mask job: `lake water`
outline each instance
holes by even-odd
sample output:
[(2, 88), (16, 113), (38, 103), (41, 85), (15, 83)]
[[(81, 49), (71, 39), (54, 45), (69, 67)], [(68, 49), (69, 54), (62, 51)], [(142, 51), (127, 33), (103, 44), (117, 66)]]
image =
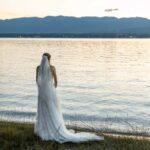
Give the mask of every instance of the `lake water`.
[(61, 102), (64, 118), (67, 124), (75, 125), (83, 127), (108, 128), (125, 131), (142, 129), (149, 132), (150, 128), (150, 39), (32, 39), (0, 39), (0, 119), (5, 120), (25, 122), (34, 122), (37, 106), (37, 89), (35, 79), (35, 71), (36, 67), (40, 62), (41, 56), (43, 52), (49, 52), (52, 56), (52, 63), (56, 68), (58, 79), (57, 95)]

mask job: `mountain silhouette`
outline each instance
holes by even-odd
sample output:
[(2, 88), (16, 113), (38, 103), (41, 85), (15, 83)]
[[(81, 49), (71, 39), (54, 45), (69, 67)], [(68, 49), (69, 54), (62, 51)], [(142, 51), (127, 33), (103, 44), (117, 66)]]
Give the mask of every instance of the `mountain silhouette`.
[(76, 18), (78, 17), (58, 16), (49, 16), (42, 18), (34, 17), (20, 18), (12, 19), (0, 20), (0, 34), (12, 34), (16, 33), (27, 34), (55, 34), (53, 33), (59, 34), (64, 33), (64, 34), (68, 33), (79, 34), (90, 34), (88, 33), (97, 34), (145, 34), (149, 34), (150, 36), (150, 20), (148, 19), (139, 17), (125, 18), (107, 17), (84, 17)]

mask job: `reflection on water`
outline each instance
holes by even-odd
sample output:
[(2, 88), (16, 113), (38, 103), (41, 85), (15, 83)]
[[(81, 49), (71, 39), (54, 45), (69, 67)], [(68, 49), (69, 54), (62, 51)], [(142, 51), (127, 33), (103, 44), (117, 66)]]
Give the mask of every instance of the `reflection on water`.
[(55, 65), (58, 77), (58, 84), (57, 93), (63, 107), (64, 117), (66, 121), (76, 122), (77, 124), (82, 126), (92, 123), (93, 126), (99, 126), (103, 127), (109, 124), (112, 128), (129, 129), (129, 125), (148, 129), (150, 124), (150, 39), (130, 39), (132, 40), (124, 39), (91, 39), (0, 39), (0, 113), (1, 119), (8, 119), (16, 121), (25, 121), (34, 122), (37, 105), (37, 90), (35, 80), (35, 68), (40, 62), (41, 56), (43, 52), (49, 52), (52, 56), (52, 64)]

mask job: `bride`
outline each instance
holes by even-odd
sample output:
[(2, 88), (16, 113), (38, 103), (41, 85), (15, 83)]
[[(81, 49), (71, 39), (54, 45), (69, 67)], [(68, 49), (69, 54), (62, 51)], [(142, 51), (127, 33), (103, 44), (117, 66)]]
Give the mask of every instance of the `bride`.
[[(82, 132), (76, 133), (72, 132), (66, 128), (63, 118), (60, 103), (56, 95), (57, 79), (55, 68), (54, 66), (50, 65), (50, 61), (51, 55), (48, 53), (44, 53), (42, 57), (41, 64), (37, 67), (36, 80), (38, 88), (38, 106), (37, 110), (36, 119), (34, 130), (34, 133), (39, 136), (42, 140), (51, 140), (56, 141), (60, 143), (71, 142), (77, 143), (87, 141), (97, 141), (102, 140), (105, 138), (95, 135), (97, 134), (92, 133)], [(54, 85), (53, 83), (54, 80)]]

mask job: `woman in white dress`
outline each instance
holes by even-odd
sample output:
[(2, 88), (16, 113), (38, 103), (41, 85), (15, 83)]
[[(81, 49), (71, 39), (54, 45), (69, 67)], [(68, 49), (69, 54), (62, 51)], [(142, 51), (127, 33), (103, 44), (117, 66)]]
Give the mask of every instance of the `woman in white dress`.
[(39, 136), (42, 140), (51, 140), (56, 141), (60, 143), (71, 142), (77, 143), (87, 141), (97, 141), (102, 140), (105, 138), (95, 135), (97, 134), (92, 133), (82, 132), (76, 133), (72, 132), (66, 128), (63, 118), (63, 117), (59, 100), (58, 100), (56, 95), (57, 79), (55, 68), (54, 66), (50, 65), (50, 58), (51, 58), (50, 54), (46, 53), (44, 53), (42, 57), (41, 64), (37, 68), (37, 73), (36, 80), (38, 88), (38, 105), (36, 119), (34, 130), (35, 134)]

